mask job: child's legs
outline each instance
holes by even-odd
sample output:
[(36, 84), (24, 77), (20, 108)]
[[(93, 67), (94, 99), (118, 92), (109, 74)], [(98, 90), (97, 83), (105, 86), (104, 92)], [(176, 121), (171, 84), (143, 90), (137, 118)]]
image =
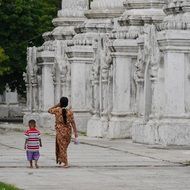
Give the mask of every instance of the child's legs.
[(40, 156), (39, 151), (35, 151), (37, 152), (33, 152), (33, 160), (35, 161), (35, 165), (37, 169), (38, 168), (38, 164), (37, 163)]
[(27, 160), (29, 161), (31, 169), (33, 167), (33, 163), (32, 162), (33, 158), (32, 157), (33, 153), (29, 151), (26, 151)]
[(40, 155), (39, 151), (35, 151), (34, 153), (33, 151), (32, 158), (33, 160), (38, 161), (38, 160), (40, 156)]
[(33, 164), (32, 160), (28, 162), (30, 162), (30, 168), (33, 168)]

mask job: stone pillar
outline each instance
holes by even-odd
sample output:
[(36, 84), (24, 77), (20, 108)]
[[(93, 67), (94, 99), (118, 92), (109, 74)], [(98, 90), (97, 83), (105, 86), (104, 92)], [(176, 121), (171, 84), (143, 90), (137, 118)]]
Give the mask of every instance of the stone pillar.
[(54, 90), (52, 74), (53, 63), (51, 62), (45, 61), (41, 63), (42, 69), (42, 93), (43, 91), (42, 96), (42, 111), (47, 112), (48, 109), (53, 105), (54, 105)]
[(101, 131), (99, 134), (99, 130), (96, 129), (101, 126), (100, 117), (100, 77), (99, 79), (100, 73), (100, 63), (99, 44), (99, 40), (96, 40), (93, 44), (94, 58), (92, 67), (91, 72), (91, 77), (92, 95), (92, 103), (91, 101), (92, 107), (91, 105), (92, 113), (92, 117), (89, 119), (87, 127), (87, 135), (90, 136), (101, 136)]
[(142, 117), (144, 114), (144, 80), (145, 64), (144, 47), (144, 38), (140, 37), (137, 41), (138, 47), (138, 51), (137, 60), (135, 64), (135, 69), (134, 78), (136, 86), (136, 112), (138, 117)]
[[(115, 53), (113, 55), (115, 62), (116, 67), (113, 67), (113, 72), (115, 77), (114, 81), (116, 83), (115, 87), (120, 84), (120, 88), (126, 91), (120, 92), (120, 96), (117, 94), (113, 96), (119, 96), (118, 101), (120, 102), (114, 105), (113, 110), (113, 114), (110, 121), (109, 134), (110, 138), (115, 138), (122, 137), (124, 138), (132, 136), (132, 128), (133, 124), (137, 121), (138, 109), (141, 108), (141, 112), (145, 113), (145, 97), (146, 97), (144, 88), (144, 77), (145, 76), (141, 76), (142, 80), (138, 77), (139, 73), (139, 68), (141, 73), (145, 71), (143, 69), (144, 65), (140, 68), (142, 61), (138, 59), (138, 40), (139, 36), (143, 33), (143, 28), (147, 21), (151, 20), (152, 23), (163, 18), (163, 14), (162, 7), (164, 4), (163, 0), (150, 1), (152, 0), (145, 1), (139, 0), (137, 1), (129, 0), (124, 2), (124, 6), (126, 7), (126, 11), (123, 14), (118, 20), (120, 26), (113, 34), (113, 38), (117, 38), (113, 43), (113, 49), (115, 49)], [(125, 69), (127, 69), (125, 72), (129, 74), (129, 76), (125, 75), (123, 78), (116, 74), (118, 69), (122, 66), (119, 67), (119, 63), (123, 62), (123, 67), (124, 69), (124, 63), (126, 64)], [(124, 83), (122, 88), (122, 82), (118, 82), (124, 78), (125, 78), (130, 81)], [(140, 43), (141, 48), (143, 48), (143, 43)], [(122, 102), (126, 102), (123, 106)], [(125, 98), (124, 94), (128, 95)], [(118, 81), (117, 84), (115, 81)], [(115, 102), (115, 99), (112, 100)], [(131, 55), (131, 51), (133, 54)], [(144, 75), (144, 73), (140, 74)]]
[[(188, 97), (190, 92), (189, 87), (189, 59), (190, 51), (189, 47), (190, 43), (190, 33), (189, 22), (190, 14), (189, 10), (190, 2), (189, 0), (176, 1), (170, 0), (164, 10), (166, 16), (161, 24), (156, 25), (158, 32), (156, 32), (155, 39), (152, 35), (148, 37), (149, 42), (154, 42), (149, 49), (148, 53), (151, 57), (149, 55), (149, 66), (146, 73), (151, 82), (152, 100), (152, 104), (148, 120), (145, 124), (134, 127), (135, 128), (133, 139), (137, 142), (152, 144), (173, 145), (190, 145), (189, 135), (190, 136), (189, 114), (190, 110), (189, 108), (190, 102)], [(159, 54), (160, 60), (155, 61), (153, 58), (157, 58), (156, 54)], [(151, 28), (147, 34), (154, 33)], [(157, 51), (157, 46), (157, 42), (161, 52)]]
[(58, 17), (53, 20), (53, 24), (57, 27), (52, 31), (52, 35), (53, 35), (56, 42), (56, 52), (55, 57), (57, 65), (56, 68), (61, 71), (60, 72), (56, 71), (55, 76), (56, 81), (57, 81), (55, 86), (56, 88), (56, 92), (59, 93), (59, 84), (58, 84), (60, 81), (60, 93), (57, 97), (56, 102), (58, 98), (58, 97), (65, 96), (69, 98), (69, 106), (73, 105), (72, 104), (71, 99), (71, 66), (66, 55), (65, 51), (67, 47), (67, 43), (71, 40), (75, 34), (74, 27), (83, 23), (85, 19), (84, 15), (84, 11), (88, 9), (88, 0), (62, 0), (62, 9), (58, 11)]
[[(60, 40), (56, 39), (54, 43), (55, 43), (55, 61), (53, 66), (52, 75), (53, 73), (54, 89), (54, 104), (58, 103), (60, 101), (61, 95), (61, 75), (62, 63), (63, 65), (65, 60), (64, 57), (64, 52), (63, 54), (64, 50), (63, 51), (64, 47), (64, 43)], [(58, 36), (54, 36), (54, 38), (59, 38)]]
[[(55, 56), (55, 50), (52, 45), (51, 48), (45, 45), (45, 46), (42, 47), (38, 49), (37, 60), (38, 60), (38, 64), (41, 68), (42, 71), (41, 76), (41, 86), (42, 84), (41, 98), (42, 102), (41, 103), (41, 112), (37, 117), (36, 115), (36, 119), (41, 127), (49, 128), (53, 128), (54, 124), (54, 119), (52, 115), (48, 113), (47, 112), (48, 109), (54, 105), (54, 96), (55, 96), (54, 92), (53, 73), (52, 74)], [(47, 37), (46, 35), (45, 39)], [(49, 41), (51, 38), (49, 35), (50, 38)]]
[[(37, 48), (35, 47), (31, 47), (27, 49), (27, 62), (26, 73), (23, 74), (24, 79), (26, 83), (27, 97), (27, 99), (26, 110), (23, 110), (25, 114), (23, 118), (23, 122), (26, 126), (28, 122), (28, 120), (30, 120), (34, 116), (32, 115), (37, 115), (39, 114), (34, 114), (39, 111), (38, 103), (39, 105), (38, 93), (37, 74), (37, 69), (38, 71), (37, 64)], [(34, 118), (36, 118), (36, 116), (35, 117)]]
[(32, 90), (32, 112), (34, 112), (38, 111), (38, 91), (37, 78), (36, 74), (31, 76)]
[[(28, 86), (27, 95), (28, 106), (32, 113), (30, 113), (25, 115), (24, 124), (31, 118), (36, 119), (38, 125), (44, 127), (54, 127), (53, 119), (51, 115), (47, 113), (48, 108), (58, 103), (61, 96), (66, 96), (70, 99), (71, 94), (70, 73), (70, 64), (65, 53), (67, 42), (71, 40), (75, 34), (74, 27), (79, 24), (83, 23), (85, 19), (84, 15), (84, 11), (88, 9), (88, 0), (62, 0), (62, 9), (58, 13), (58, 17), (52, 20), (55, 27), (52, 31), (44, 33), (43, 37), (45, 41), (43, 45), (37, 48), (37, 54), (38, 58), (34, 65), (35, 69), (37, 73), (33, 79), (33, 88), (31, 82), (31, 76), (25, 75), (25, 79)], [(28, 55), (28, 60), (33, 59), (31, 51)], [(28, 62), (27, 71), (31, 72), (30, 62)], [(31, 98), (36, 97), (36, 93), (38, 98), (38, 103)], [(32, 112), (32, 104), (34, 108)], [(35, 109), (38, 105), (38, 110)], [(68, 102), (71, 104), (71, 101)]]
[[(152, 127), (152, 130), (156, 130), (154, 135), (155, 143), (163, 144), (168, 145), (190, 145), (190, 122), (189, 118), (190, 114), (190, 98), (189, 100), (190, 92), (190, 87), (189, 89), (190, 82), (189, 78), (190, 68), (190, 29), (190, 9), (189, 11), (190, 4), (189, 0), (176, 1), (172, 0), (165, 8), (164, 10), (167, 15), (162, 23), (159, 27), (160, 33), (159, 31), (158, 41), (160, 49), (164, 55), (164, 91), (162, 92), (164, 97), (163, 111), (162, 111), (160, 119), (154, 119), (149, 122), (146, 127)], [(154, 127), (153, 124), (157, 124)]]
[(38, 91), (38, 103), (39, 101), (38, 108), (38, 112), (40, 113), (42, 110), (42, 66), (39, 66), (38, 69), (37, 73), (37, 77)]
[(26, 107), (27, 107), (25, 111), (28, 112), (32, 112), (34, 108), (35, 110), (36, 108), (36, 103), (33, 101), (36, 101), (35, 91), (34, 93), (33, 90), (36, 86), (36, 82), (35, 78), (36, 72), (36, 61), (37, 63), (36, 56), (36, 47), (32, 47), (27, 49), (27, 62), (26, 73), (24, 73), (24, 79), (26, 83), (27, 97), (27, 102)]
[(109, 37), (104, 34), (102, 34), (96, 39), (96, 43), (94, 43), (94, 46), (95, 60), (92, 67), (92, 73), (93, 77), (92, 77), (93, 99), (93, 107), (92, 105), (93, 110), (91, 119), (88, 121), (87, 136), (105, 137), (106, 135), (109, 123), (108, 124), (109, 117), (109, 113), (111, 104), (110, 97), (110, 84), (111, 86), (110, 77), (110, 70), (112, 62), (112, 60), (108, 46), (109, 39), (107, 38)]
[(61, 79), (61, 97), (64, 96), (68, 96), (66, 92), (67, 92), (66, 85), (66, 73), (64, 71), (66, 71), (66, 68), (63, 68), (63, 72), (62, 70), (60, 77)]
[[(149, 130), (144, 130), (147, 123), (151, 118), (159, 117), (160, 112), (162, 104), (162, 98), (161, 94), (162, 88), (160, 84), (163, 81), (161, 77), (162, 73), (162, 55), (158, 47), (157, 38), (158, 33), (154, 24), (158, 25), (157, 20), (153, 25), (152, 21), (147, 19), (143, 22), (145, 22), (143, 35), (140, 37), (139, 44), (139, 49), (138, 60), (136, 66), (136, 71), (137, 95), (137, 106), (141, 108), (138, 113), (138, 120), (134, 122), (133, 127), (132, 135), (133, 141), (146, 143), (150, 139), (147, 137), (150, 132)], [(142, 91), (143, 93), (143, 99), (142, 96)]]
[(29, 48), (29, 52), (31, 53), (29, 53), (31, 56), (30, 62), (29, 65), (30, 63), (29, 71), (27, 71), (31, 74), (29, 74), (30, 78), (30, 96), (31, 100), (30, 98), (31, 104), (31, 111), (34, 112), (38, 111), (38, 95), (37, 74), (37, 67), (36, 62), (37, 64), (37, 54), (36, 56), (37, 52), (37, 48), (35, 47), (31, 47), (33, 48)]
[(109, 48), (111, 41), (108, 37), (104, 36), (106, 37), (101, 38), (100, 41), (100, 46), (101, 50), (100, 54), (101, 56), (100, 69), (100, 79), (101, 89), (100, 87), (101, 94), (100, 98), (101, 104), (102, 105), (101, 108), (100, 112), (101, 120), (100, 120), (102, 124), (101, 125), (101, 131), (102, 137), (108, 136), (107, 135), (108, 130), (109, 126), (109, 123), (111, 111), (113, 104), (111, 96), (113, 92), (114, 91), (110, 89), (113, 89), (112, 71), (111, 69), (113, 64), (113, 60), (111, 56), (111, 52)]
[(86, 29), (86, 36), (91, 33), (94, 34), (93, 38), (97, 46), (97, 50), (95, 47), (95, 60), (92, 69), (94, 73), (93, 84), (93, 93), (95, 97), (92, 99), (95, 101), (91, 102), (95, 104), (93, 106), (92, 116), (88, 122), (87, 131), (87, 136), (98, 137), (105, 137), (107, 134), (107, 132), (109, 125), (110, 106), (109, 103), (111, 103), (110, 96), (110, 85), (112, 84), (110, 76), (110, 70), (112, 61), (108, 47), (109, 42), (108, 35), (114, 28), (114, 24), (113, 19), (121, 15), (124, 11), (123, 4), (123, 0), (113, 0), (109, 1), (105, 0), (102, 1), (98, 0), (94, 0), (91, 4), (91, 10), (85, 12), (85, 14), (88, 19), (84, 24), (84, 28)]
[(93, 60), (93, 56), (94, 56), (92, 47), (90, 42), (85, 42), (85, 44), (82, 43), (84, 42), (72, 41), (76, 44), (69, 44), (70, 47), (68, 48), (67, 53), (69, 60), (71, 64), (71, 96), (72, 108), (75, 114), (75, 116), (77, 127), (79, 131), (86, 132), (87, 121), (89, 120), (91, 108), (91, 101), (92, 97), (91, 94), (90, 77), (90, 73)]
[(37, 120), (36, 121), (38, 126), (42, 127), (46, 127), (47, 129), (54, 126), (54, 119), (52, 115), (46, 112), (54, 103), (54, 93), (53, 78), (53, 74), (52, 72), (55, 59), (55, 50), (52, 33), (51, 32), (47, 32), (43, 34), (43, 37), (45, 41), (43, 45), (42, 46), (37, 48), (36, 53), (36, 60), (35, 66), (33, 70), (35, 70), (36, 76), (35, 81), (31, 82), (34, 84), (38, 82), (38, 90), (35, 85), (36, 90), (32, 93), (33, 97), (35, 92), (35, 97), (38, 96), (38, 100), (40, 101), (39, 106), (40, 104), (40, 109), (36, 110), (31, 113), (24, 116), (24, 124), (27, 124), (28, 120), (33, 119)]
[(112, 55), (114, 60), (113, 71), (113, 108), (111, 114), (111, 118), (109, 127), (108, 136), (110, 138), (122, 138), (131, 137), (131, 129), (132, 123), (134, 120), (135, 109), (134, 108), (134, 96), (135, 98), (134, 89), (133, 73), (134, 71), (134, 61), (132, 60), (136, 59), (137, 55), (137, 50), (138, 50), (136, 41), (132, 39), (125, 40), (123, 39), (119, 39), (114, 41), (113, 46), (115, 50), (115, 51)]

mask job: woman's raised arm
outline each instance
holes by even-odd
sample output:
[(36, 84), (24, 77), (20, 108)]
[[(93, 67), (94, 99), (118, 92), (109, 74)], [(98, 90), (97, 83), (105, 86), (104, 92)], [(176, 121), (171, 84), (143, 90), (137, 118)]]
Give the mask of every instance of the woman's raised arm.
[(48, 110), (49, 113), (54, 114), (54, 112), (55, 108), (60, 107), (60, 103), (57, 104), (50, 108)]

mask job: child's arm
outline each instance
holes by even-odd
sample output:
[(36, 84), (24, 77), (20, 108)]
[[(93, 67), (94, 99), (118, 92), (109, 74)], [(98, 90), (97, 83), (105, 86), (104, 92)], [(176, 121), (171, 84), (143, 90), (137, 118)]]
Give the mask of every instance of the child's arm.
[(27, 141), (29, 140), (25, 139), (24, 148), (26, 150)]
[(39, 139), (40, 147), (42, 147), (42, 143), (41, 138)]

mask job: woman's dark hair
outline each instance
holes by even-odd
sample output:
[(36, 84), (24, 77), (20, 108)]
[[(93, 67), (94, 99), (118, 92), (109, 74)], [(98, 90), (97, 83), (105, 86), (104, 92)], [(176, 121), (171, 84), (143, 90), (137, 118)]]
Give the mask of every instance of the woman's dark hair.
[(60, 100), (60, 106), (62, 109), (62, 115), (65, 125), (67, 122), (67, 112), (66, 108), (68, 105), (68, 98), (66, 97), (62, 97)]

